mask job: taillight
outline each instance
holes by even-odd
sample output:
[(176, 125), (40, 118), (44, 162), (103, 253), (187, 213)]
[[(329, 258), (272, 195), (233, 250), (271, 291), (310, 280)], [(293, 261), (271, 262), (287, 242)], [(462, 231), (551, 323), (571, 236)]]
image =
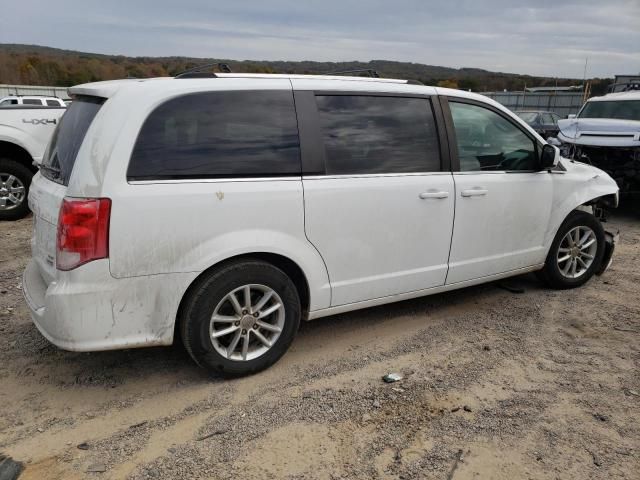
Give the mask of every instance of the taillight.
[(111, 200), (107, 198), (88, 199), (76, 198), (65, 198), (61, 207), (58, 222), (56, 260), (57, 270), (71, 270), (90, 261), (108, 257), (109, 224), (111, 204)]

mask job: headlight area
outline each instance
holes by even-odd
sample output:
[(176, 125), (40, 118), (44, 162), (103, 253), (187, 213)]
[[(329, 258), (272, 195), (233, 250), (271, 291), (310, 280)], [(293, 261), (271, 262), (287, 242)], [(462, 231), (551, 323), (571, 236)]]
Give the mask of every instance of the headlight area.
[(618, 207), (619, 203), (619, 192), (616, 193), (605, 195), (594, 199), (590, 201), (583, 205), (583, 207), (591, 207), (595, 217), (602, 222), (607, 222), (607, 214), (609, 210), (613, 209)]
[(590, 164), (604, 171), (608, 174), (615, 180), (623, 194), (630, 193), (640, 193), (640, 147), (620, 147), (575, 145), (575, 144), (559, 142), (559, 147), (562, 157)]

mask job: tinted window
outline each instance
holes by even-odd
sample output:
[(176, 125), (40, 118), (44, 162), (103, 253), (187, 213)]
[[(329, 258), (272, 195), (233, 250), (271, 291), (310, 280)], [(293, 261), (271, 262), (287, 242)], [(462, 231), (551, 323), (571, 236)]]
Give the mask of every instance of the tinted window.
[(60, 103), (58, 101), (54, 100), (49, 100), (49, 98), (46, 102), (47, 106), (60, 106)]
[(429, 99), (392, 97), (358, 96), (320, 96), (316, 97), (325, 148), (326, 174), (358, 174), (424, 172), (440, 170), (440, 159), (436, 128)]
[(133, 151), (128, 171), (128, 179), (179, 178), (205, 178), (210, 177), (300, 175), (299, 141), (292, 92), (288, 91), (233, 91), (229, 92), (210, 92), (187, 95), (167, 101), (151, 113), (143, 125)]
[(54, 132), (40, 169), (43, 175), (53, 181), (67, 185), (79, 150), (89, 126), (105, 100), (97, 97), (78, 97), (62, 116)]
[(19, 104), (18, 103), (17, 99), (5, 99), (7, 100), (3, 100), (0, 104), (0, 106), (13, 105)]
[(536, 123), (538, 118), (538, 114), (535, 112), (516, 112), (517, 115), (523, 120), (527, 123), (530, 124)]
[(38, 99), (23, 99), (23, 104), (26, 105), (42, 105), (42, 100)]
[(631, 120), (640, 120), (640, 100), (625, 100), (623, 101), (595, 101), (587, 102), (578, 116), (581, 118), (605, 118)]
[(551, 125), (555, 124), (555, 120), (553, 116), (551, 114), (547, 113), (543, 114), (542, 115), (542, 119), (544, 124), (547, 125)]
[(512, 123), (500, 115), (486, 108), (468, 104), (453, 102), (449, 102), (455, 128), (460, 166), (461, 171), (502, 171), (537, 170), (539, 162), (534, 141)]

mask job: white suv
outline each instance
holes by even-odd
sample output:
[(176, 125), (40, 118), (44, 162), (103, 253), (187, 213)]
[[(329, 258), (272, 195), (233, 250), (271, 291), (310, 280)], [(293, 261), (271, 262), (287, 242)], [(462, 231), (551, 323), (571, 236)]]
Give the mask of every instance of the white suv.
[(254, 372), (273, 364), (290, 345), (301, 321), (445, 291), (534, 271), (554, 288), (576, 287), (606, 268), (613, 252), (614, 236), (605, 232), (594, 214), (603, 206), (617, 206), (617, 186), (609, 176), (592, 166), (566, 160), (514, 114), (486, 97), (461, 91), (421, 86), (402, 80), (317, 76), (220, 74), (213, 78), (173, 78), (100, 82), (70, 88), (75, 100), (59, 125), (28, 195), (34, 214), (33, 257), (24, 274), (24, 293), (36, 325), (51, 342), (67, 350), (88, 351), (172, 344), (179, 336), (198, 365), (230, 376)]

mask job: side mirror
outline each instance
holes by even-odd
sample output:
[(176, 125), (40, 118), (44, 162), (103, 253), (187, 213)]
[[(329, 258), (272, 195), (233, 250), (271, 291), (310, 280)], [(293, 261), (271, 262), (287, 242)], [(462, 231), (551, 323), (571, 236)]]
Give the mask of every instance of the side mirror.
[(560, 158), (560, 151), (557, 147), (550, 144), (545, 144), (542, 148), (541, 158), (540, 165), (542, 170), (550, 169), (558, 165)]

